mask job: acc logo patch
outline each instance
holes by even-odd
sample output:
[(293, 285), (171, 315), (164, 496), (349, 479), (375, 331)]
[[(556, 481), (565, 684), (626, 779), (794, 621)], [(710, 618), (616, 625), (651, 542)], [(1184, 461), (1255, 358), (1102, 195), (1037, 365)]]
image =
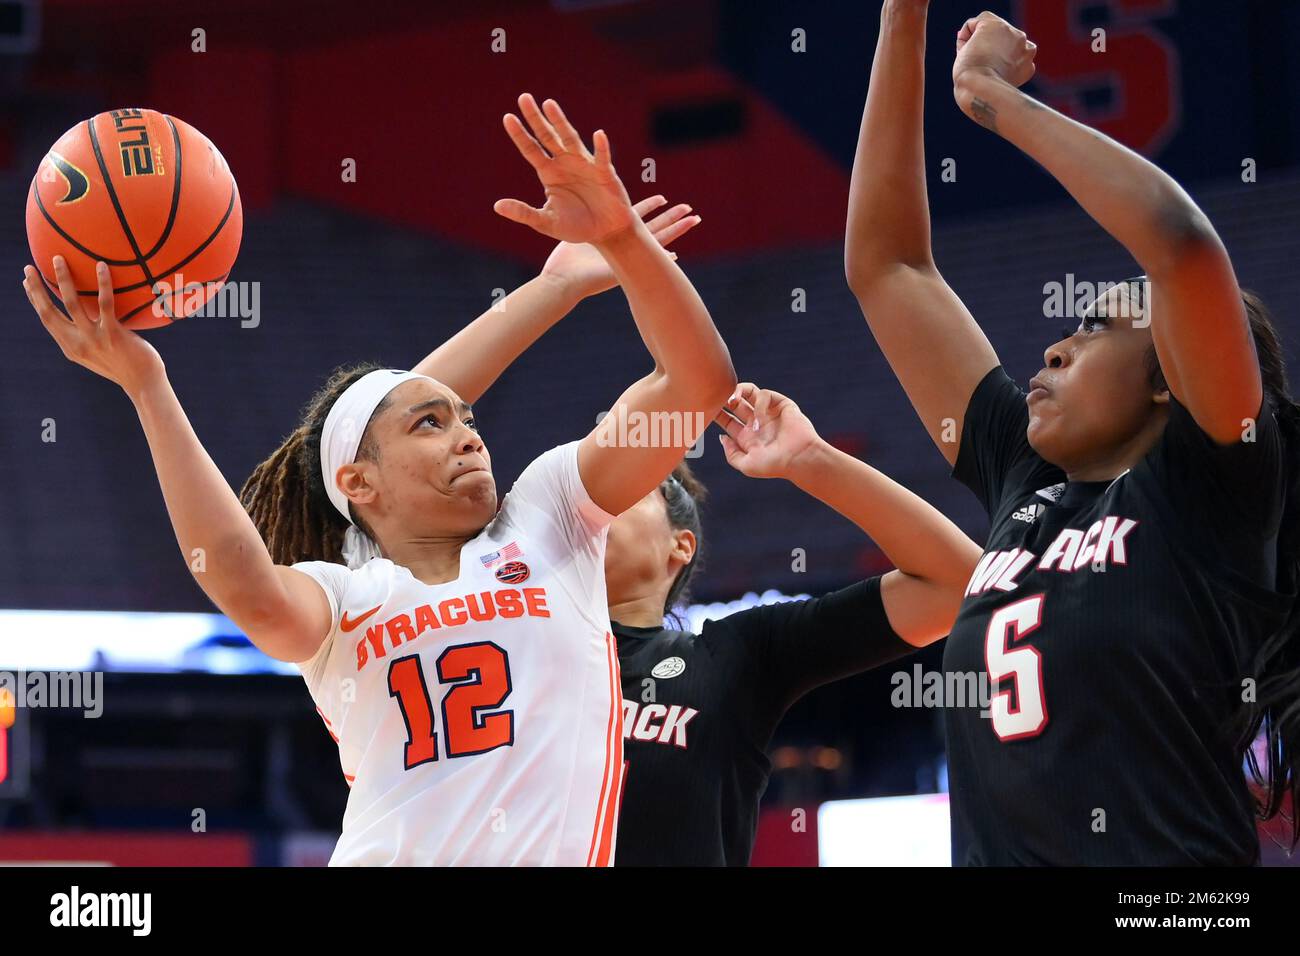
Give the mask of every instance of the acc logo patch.
[(510, 561), (495, 569), (495, 577), (503, 583), (514, 585), (522, 583), (530, 577), (530, 570), (526, 563), (519, 561)]
[(674, 656), (663, 660), (654, 667), (651, 672), (651, 677), (662, 679), (669, 679), (678, 676), (684, 672), (686, 665), (682, 658)]

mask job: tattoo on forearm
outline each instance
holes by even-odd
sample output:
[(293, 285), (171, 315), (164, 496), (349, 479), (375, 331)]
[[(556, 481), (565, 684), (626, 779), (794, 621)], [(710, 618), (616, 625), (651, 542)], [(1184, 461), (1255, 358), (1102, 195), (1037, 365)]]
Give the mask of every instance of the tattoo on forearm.
[(971, 107), (974, 119), (983, 126), (997, 133), (997, 110), (987, 102), (977, 97), (973, 101)]

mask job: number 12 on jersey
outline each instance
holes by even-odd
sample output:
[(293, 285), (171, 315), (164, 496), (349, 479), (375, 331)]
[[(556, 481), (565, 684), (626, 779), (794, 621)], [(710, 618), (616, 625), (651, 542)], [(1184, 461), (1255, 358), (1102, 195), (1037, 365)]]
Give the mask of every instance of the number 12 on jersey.
[[(484, 753), (513, 743), (514, 713), (510, 709), (483, 713), (501, 706), (512, 691), (508, 656), (505, 650), (490, 641), (447, 647), (434, 663), (438, 684), (451, 685), (441, 698), (440, 707), (445, 757), (454, 758)], [(418, 654), (392, 660), (388, 672), (389, 692), (398, 702), (408, 733), (404, 756), (406, 770), (439, 759), (439, 735), (435, 727), (434, 706)]]
[[(1037, 736), (1047, 724), (1048, 716), (1043, 689), (1041, 655), (1038, 649), (1030, 645), (1015, 647), (1010, 646), (1040, 627), (1045, 594), (1038, 594), (1001, 608), (991, 615), (985, 638), (985, 658), (986, 670), (992, 687), (996, 689), (1003, 680), (1011, 681), (1014, 688), (998, 690), (992, 696), (990, 710), (993, 728), (1000, 740), (1009, 741)], [(1017, 705), (1012, 706), (1012, 691)]]

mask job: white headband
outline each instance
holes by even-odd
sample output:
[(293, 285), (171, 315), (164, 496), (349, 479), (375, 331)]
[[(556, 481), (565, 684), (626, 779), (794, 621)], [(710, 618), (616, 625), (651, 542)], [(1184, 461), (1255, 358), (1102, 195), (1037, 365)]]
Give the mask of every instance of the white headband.
[(376, 408), (397, 386), (414, 379), (434, 380), (418, 373), (393, 369), (378, 369), (363, 376), (347, 388), (335, 401), (326, 417), (322, 432), (320, 451), (322, 474), (327, 495), (336, 509), (350, 524), (345, 540), (343, 552), (349, 566), (354, 568), (380, 553), (376, 544), (352, 524), (348, 499), (338, 486), (336, 477), (340, 468), (355, 461), (363, 434)]

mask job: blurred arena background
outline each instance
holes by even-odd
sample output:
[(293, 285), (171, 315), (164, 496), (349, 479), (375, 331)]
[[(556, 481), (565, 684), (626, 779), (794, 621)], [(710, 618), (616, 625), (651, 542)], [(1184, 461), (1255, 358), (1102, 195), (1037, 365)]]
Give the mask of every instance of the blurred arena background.
[[(77, 670), (103, 674), (102, 711), (0, 707), (0, 858), (179, 864), (321, 864), (329, 857), (347, 796), (334, 746), (295, 671), (265, 659), (208, 604), (181, 561), (132, 408), (114, 386), (66, 362), (19, 295), (20, 270), (29, 258), (22, 223), (28, 183), (43, 152), (68, 126), (105, 109), (144, 105), (185, 118), (217, 142), (239, 181), (247, 223), (233, 280), (260, 283), (258, 321), (202, 316), (150, 335), (205, 446), (235, 488), (296, 422), (297, 410), (333, 366), (366, 357), (405, 368), (542, 266), (548, 244), (491, 213), (499, 196), (535, 197), (536, 186), (499, 127), (519, 91), (557, 97), (582, 131), (605, 127), (633, 200), (659, 192), (695, 206), (704, 223), (675, 248), (727, 338), (739, 375), (795, 397), (824, 435), (905, 483), (982, 540), (984, 522), (974, 498), (949, 478), (869, 334), (843, 276), (842, 237), (849, 173), (875, 40), (879, 3), (791, 3), (772, 0), (592, 0), (352, 3), (155, 0), (0, 2), (0, 247), (0, 273), (12, 277), (0, 334), (0, 468), (5, 547), (0, 548), (0, 671)], [(1255, 0), (933, 0), (925, 129), (937, 261), (1020, 381), (1029, 376), (1063, 323), (1044, 317), (1045, 284), (1120, 279), (1137, 271), (1126, 255), (1026, 158), (961, 117), (950, 96), (951, 35), (984, 6), (1024, 27), (1040, 46), (1035, 94), (1115, 136), (1171, 171), (1205, 208), (1230, 250), (1242, 281), (1272, 304), (1294, 352), (1300, 304), (1300, 3)], [(891, 705), (893, 671), (939, 667), (939, 645), (893, 668), (823, 688), (797, 705), (778, 733), (755, 864), (947, 862), (946, 779), (939, 712)], [(707, 566), (695, 585), (696, 618), (730, 603), (829, 590), (888, 567), (856, 528), (784, 483), (747, 480), (729, 470), (711, 435), (694, 465), (713, 493), (705, 518)], [(505, 489), (534, 453), (583, 434), (647, 360), (617, 292), (586, 302), (528, 353), (475, 408)], [(1108, 53), (1090, 55), (1088, 35), (1106, 29)], [(356, 160), (356, 182), (339, 175), (346, 158)], [(1264, 835), (1265, 861), (1286, 862)]]

